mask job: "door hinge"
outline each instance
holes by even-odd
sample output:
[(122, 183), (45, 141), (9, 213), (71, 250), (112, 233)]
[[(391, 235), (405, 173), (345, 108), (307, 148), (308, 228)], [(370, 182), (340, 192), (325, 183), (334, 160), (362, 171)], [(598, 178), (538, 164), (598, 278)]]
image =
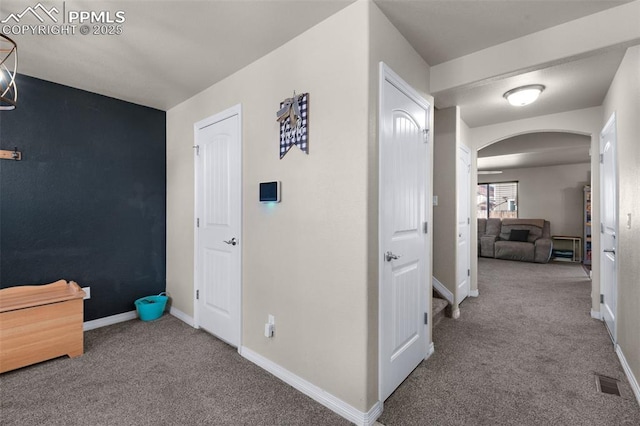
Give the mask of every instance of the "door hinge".
[(600, 233), (604, 233), (604, 227), (603, 223), (600, 223)]
[(427, 325), (428, 325), (428, 314), (426, 311), (424, 314), (424, 324)]
[(604, 302), (604, 294), (600, 294), (600, 303), (603, 304)]
[(196, 290), (196, 299), (199, 300), (199, 290), (200, 289)]
[(193, 147), (196, 151), (196, 155), (199, 156), (199, 145), (194, 145)]
[(467, 224), (470, 224), (470, 218), (467, 219)]
[(599, 154), (599, 161), (602, 165), (604, 162), (604, 154)]
[(429, 129), (426, 129), (426, 128), (422, 130), (423, 136), (423, 141), (424, 143), (428, 143), (428, 141)]
[(197, 219), (197, 227), (201, 226), (200, 225), (200, 222), (198, 217)]
[(426, 235), (428, 232), (428, 223), (426, 220), (423, 225), (423, 231)]
[(467, 272), (467, 276), (470, 276), (470, 269), (468, 269)]

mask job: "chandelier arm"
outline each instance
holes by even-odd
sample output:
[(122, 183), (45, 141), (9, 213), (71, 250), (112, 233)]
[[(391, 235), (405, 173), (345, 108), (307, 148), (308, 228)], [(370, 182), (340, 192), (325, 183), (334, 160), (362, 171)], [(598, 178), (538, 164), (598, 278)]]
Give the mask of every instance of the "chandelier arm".
[[(0, 34), (0, 52), (3, 56), (0, 57), (0, 110), (11, 110), (15, 108), (17, 104), (17, 97), (18, 93), (16, 81), (17, 67), (17, 46), (16, 42), (4, 34)], [(7, 68), (7, 63), (11, 58), (13, 62), (13, 69)]]

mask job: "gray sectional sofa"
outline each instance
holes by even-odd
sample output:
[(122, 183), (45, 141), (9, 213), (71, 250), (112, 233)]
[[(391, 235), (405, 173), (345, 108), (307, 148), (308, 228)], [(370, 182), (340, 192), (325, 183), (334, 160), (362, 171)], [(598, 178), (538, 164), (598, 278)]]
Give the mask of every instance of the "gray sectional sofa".
[(547, 263), (551, 257), (552, 243), (550, 232), (550, 223), (543, 219), (492, 219), (478, 219), (478, 239), (479, 245), (478, 250), (479, 256), (485, 257), (541, 263)]

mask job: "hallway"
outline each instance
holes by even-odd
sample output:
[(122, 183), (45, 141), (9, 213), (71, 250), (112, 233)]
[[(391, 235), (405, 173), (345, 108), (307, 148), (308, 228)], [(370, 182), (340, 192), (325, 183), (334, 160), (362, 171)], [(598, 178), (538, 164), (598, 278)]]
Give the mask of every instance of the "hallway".
[[(590, 317), (590, 282), (583, 268), (577, 264), (538, 264), (479, 258), (479, 298), (468, 298), (461, 306), (461, 317), (457, 321), (446, 317), (434, 330), (435, 355), (420, 365), (384, 404), (384, 412), (378, 421), (384, 425), (532, 425), (551, 424), (574, 425), (640, 425), (640, 411), (603, 323)], [(595, 374), (618, 378), (621, 396), (598, 393), (596, 387)]]

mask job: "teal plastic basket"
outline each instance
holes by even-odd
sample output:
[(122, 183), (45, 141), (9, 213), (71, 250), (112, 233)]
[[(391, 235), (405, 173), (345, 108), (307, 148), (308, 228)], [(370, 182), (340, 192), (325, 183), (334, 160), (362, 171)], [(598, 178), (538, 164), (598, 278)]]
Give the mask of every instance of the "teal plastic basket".
[(168, 297), (164, 291), (158, 295), (150, 296), (137, 299), (134, 303), (139, 317), (142, 321), (152, 321), (161, 317), (165, 309)]

